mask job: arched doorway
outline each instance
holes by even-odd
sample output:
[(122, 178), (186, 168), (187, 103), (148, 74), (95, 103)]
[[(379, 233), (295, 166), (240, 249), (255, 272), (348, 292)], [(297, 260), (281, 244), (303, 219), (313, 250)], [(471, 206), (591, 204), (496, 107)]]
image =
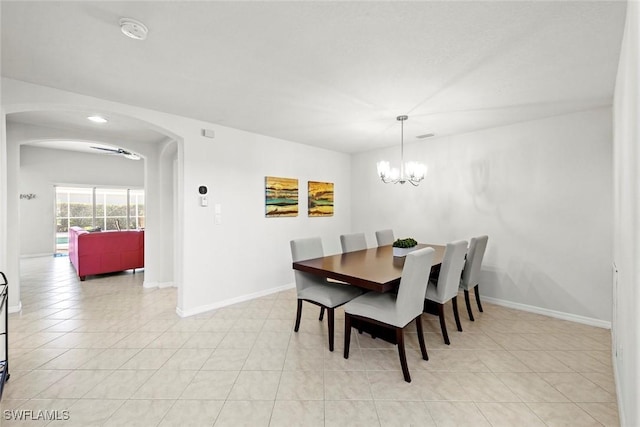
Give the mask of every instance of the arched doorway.
[[(173, 133), (154, 124), (132, 117), (106, 111), (100, 113), (109, 119), (110, 127), (97, 127), (86, 120), (87, 116), (96, 114), (95, 110), (56, 105), (52, 106), (34, 106), (9, 108), (5, 117), (6, 129), (4, 150), (6, 154), (6, 200), (18, 200), (23, 184), (20, 180), (21, 166), (21, 152), (24, 148), (46, 150), (53, 163), (60, 156), (71, 156), (73, 151), (56, 148), (55, 141), (74, 141), (85, 148), (99, 144), (111, 144), (139, 154), (143, 162), (143, 183), (146, 196), (147, 217), (145, 227), (145, 287), (164, 286), (178, 286), (182, 281), (175, 275), (181, 272), (173, 267), (179, 257), (177, 252), (182, 245), (174, 240), (182, 237), (174, 231), (179, 229), (180, 214), (174, 205), (181, 190), (175, 185), (179, 174), (179, 145), (183, 140)], [(0, 227), (6, 227), (0, 234), (6, 235), (6, 271), (12, 276), (9, 305), (11, 312), (20, 311), (20, 260), (22, 243), (20, 229), (22, 217), (19, 203), (6, 203), (7, 222)], [(121, 172), (118, 167), (110, 167), (103, 172), (116, 175)], [(55, 181), (72, 183), (74, 179), (68, 174)], [(86, 169), (81, 161), (73, 166), (80, 173)], [(173, 212), (172, 216), (164, 213)]]

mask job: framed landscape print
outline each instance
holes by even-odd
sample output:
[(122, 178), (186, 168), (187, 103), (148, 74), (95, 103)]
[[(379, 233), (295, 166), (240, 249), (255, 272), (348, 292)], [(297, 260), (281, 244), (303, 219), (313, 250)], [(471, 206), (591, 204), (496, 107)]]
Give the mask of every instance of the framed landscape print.
[(334, 210), (334, 183), (324, 182), (308, 181), (308, 217), (318, 217), (333, 216)]
[(266, 176), (265, 179), (265, 217), (294, 217), (298, 215), (298, 179), (289, 178), (273, 177)]

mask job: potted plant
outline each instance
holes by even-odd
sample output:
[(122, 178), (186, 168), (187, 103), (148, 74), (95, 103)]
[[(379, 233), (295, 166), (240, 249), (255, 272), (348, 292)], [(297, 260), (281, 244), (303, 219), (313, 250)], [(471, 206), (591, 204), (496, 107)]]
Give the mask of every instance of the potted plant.
[(411, 238), (406, 238), (404, 239), (397, 239), (393, 244), (393, 255), (397, 257), (404, 257), (409, 253), (416, 249), (418, 243), (415, 239)]

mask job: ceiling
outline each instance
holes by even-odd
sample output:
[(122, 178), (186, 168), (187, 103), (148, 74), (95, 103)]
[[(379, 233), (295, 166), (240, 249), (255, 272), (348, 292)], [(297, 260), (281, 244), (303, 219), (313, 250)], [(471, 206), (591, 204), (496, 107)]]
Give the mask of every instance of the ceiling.
[[(533, 2), (524, 1), (332, 2), (310, 1), (288, 2), (140, 1), (42, 2), (2, 1), (2, 76), (197, 119), (288, 140), (344, 152), (357, 152), (399, 144), (400, 131), (396, 116), (406, 113), (405, 143), (417, 141), (416, 136), (431, 133), (444, 136), (609, 105), (612, 101), (626, 6), (624, 2), (575, 1)], [(19, 118), (24, 123), (46, 123), (55, 127), (87, 126), (77, 118), (44, 112)], [(128, 39), (120, 31), (118, 22), (121, 17), (137, 18), (150, 29), (147, 41)], [(109, 123), (113, 132), (145, 133), (147, 129), (120, 129), (118, 123)]]

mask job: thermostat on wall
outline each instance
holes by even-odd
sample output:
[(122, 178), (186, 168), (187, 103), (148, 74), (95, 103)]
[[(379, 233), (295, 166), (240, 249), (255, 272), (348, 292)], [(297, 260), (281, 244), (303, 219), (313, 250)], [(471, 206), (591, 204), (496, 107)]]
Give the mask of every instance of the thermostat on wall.
[(208, 200), (206, 195), (208, 191), (207, 187), (205, 186), (200, 186), (198, 189), (198, 191), (200, 195), (200, 204), (203, 208), (204, 207), (208, 206)]

